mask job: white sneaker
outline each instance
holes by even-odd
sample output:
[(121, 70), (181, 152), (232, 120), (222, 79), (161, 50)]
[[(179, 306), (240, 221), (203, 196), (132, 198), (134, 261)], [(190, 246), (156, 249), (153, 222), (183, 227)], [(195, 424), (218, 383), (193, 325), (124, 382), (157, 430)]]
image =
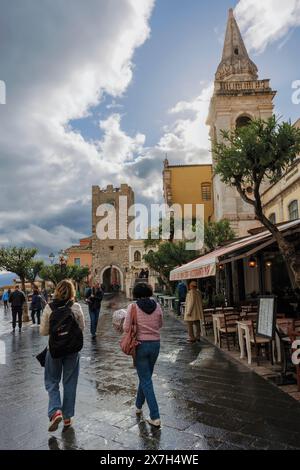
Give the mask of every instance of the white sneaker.
[(135, 411), (136, 415), (141, 415), (142, 413), (142, 409), (140, 409), (136, 407)]
[(159, 419), (152, 420), (150, 417), (147, 420), (147, 422), (151, 425), (155, 427), (159, 427), (157, 428), (161, 427), (161, 420)]

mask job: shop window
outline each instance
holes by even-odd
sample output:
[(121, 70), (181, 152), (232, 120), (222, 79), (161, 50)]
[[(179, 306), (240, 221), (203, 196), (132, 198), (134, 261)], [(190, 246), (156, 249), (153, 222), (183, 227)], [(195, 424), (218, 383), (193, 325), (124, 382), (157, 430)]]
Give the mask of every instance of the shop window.
[(295, 220), (299, 218), (299, 215), (298, 202), (299, 201), (295, 200), (291, 202), (288, 207), (289, 215), (289, 220)]
[(202, 200), (206, 201), (210, 201), (211, 199), (211, 184), (209, 183), (202, 183), (201, 186)]
[(273, 213), (269, 215), (269, 220), (272, 224), (276, 224), (276, 215), (277, 214)]
[(138, 251), (135, 251), (134, 256), (134, 261), (136, 262), (140, 262), (141, 260), (141, 255), (140, 251), (136, 250)]

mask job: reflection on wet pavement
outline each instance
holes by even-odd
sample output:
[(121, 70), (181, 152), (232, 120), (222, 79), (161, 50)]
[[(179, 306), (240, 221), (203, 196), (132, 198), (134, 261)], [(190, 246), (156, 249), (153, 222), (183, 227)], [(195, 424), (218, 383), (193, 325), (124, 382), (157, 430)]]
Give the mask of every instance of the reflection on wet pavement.
[(111, 310), (105, 307), (99, 325), (97, 341), (91, 341), (87, 327), (85, 335), (85, 343), (81, 358), (81, 370), (77, 398), (77, 410), (73, 428), (59, 430), (51, 435), (47, 431), (47, 396), (43, 384), (43, 371), (34, 356), (46, 346), (47, 339), (39, 336), (39, 329), (26, 326), (22, 334), (10, 335), (10, 318), (0, 310), (0, 339), (5, 342), (6, 364), (0, 364), (0, 410), (1, 414), (0, 449), (44, 449), (57, 450), (80, 449), (108, 450), (119, 449), (146, 449), (150, 450), (169, 449), (275, 449), (300, 448), (300, 407), (299, 403), (239, 363), (230, 360), (205, 340), (192, 345), (186, 343), (186, 333), (183, 325), (171, 316), (166, 315), (162, 336), (161, 352), (154, 376), (154, 381), (163, 425), (161, 430), (153, 429), (145, 420), (148, 415), (146, 405), (142, 417), (136, 417), (134, 408), (137, 379), (130, 359), (122, 353), (119, 347), (119, 337), (111, 325)]

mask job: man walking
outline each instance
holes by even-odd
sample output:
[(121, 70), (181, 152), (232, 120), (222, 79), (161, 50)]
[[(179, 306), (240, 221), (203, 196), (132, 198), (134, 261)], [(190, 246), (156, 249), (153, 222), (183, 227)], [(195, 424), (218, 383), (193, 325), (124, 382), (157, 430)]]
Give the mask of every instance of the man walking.
[(86, 302), (88, 303), (90, 319), (91, 324), (90, 328), (92, 339), (96, 339), (96, 334), (101, 305), (103, 297), (103, 291), (101, 290), (100, 283), (97, 282), (93, 287), (88, 289), (86, 293)]
[(25, 294), (21, 291), (20, 290), (18, 285), (15, 286), (15, 291), (10, 295), (9, 300), (10, 305), (11, 304), (12, 314), (13, 334), (15, 331), (17, 318), (18, 316), (18, 320), (19, 332), (23, 331), (22, 330), (22, 320), (23, 306), (26, 300)]

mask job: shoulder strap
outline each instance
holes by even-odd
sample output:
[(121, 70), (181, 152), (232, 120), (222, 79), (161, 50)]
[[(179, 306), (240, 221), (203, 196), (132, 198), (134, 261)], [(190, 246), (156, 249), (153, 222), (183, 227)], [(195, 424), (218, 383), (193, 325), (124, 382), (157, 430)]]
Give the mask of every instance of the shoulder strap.
[(135, 303), (132, 304), (131, 315), (131, 323), (134, 324), (132, 325), (137, 324), (137, 307)]

